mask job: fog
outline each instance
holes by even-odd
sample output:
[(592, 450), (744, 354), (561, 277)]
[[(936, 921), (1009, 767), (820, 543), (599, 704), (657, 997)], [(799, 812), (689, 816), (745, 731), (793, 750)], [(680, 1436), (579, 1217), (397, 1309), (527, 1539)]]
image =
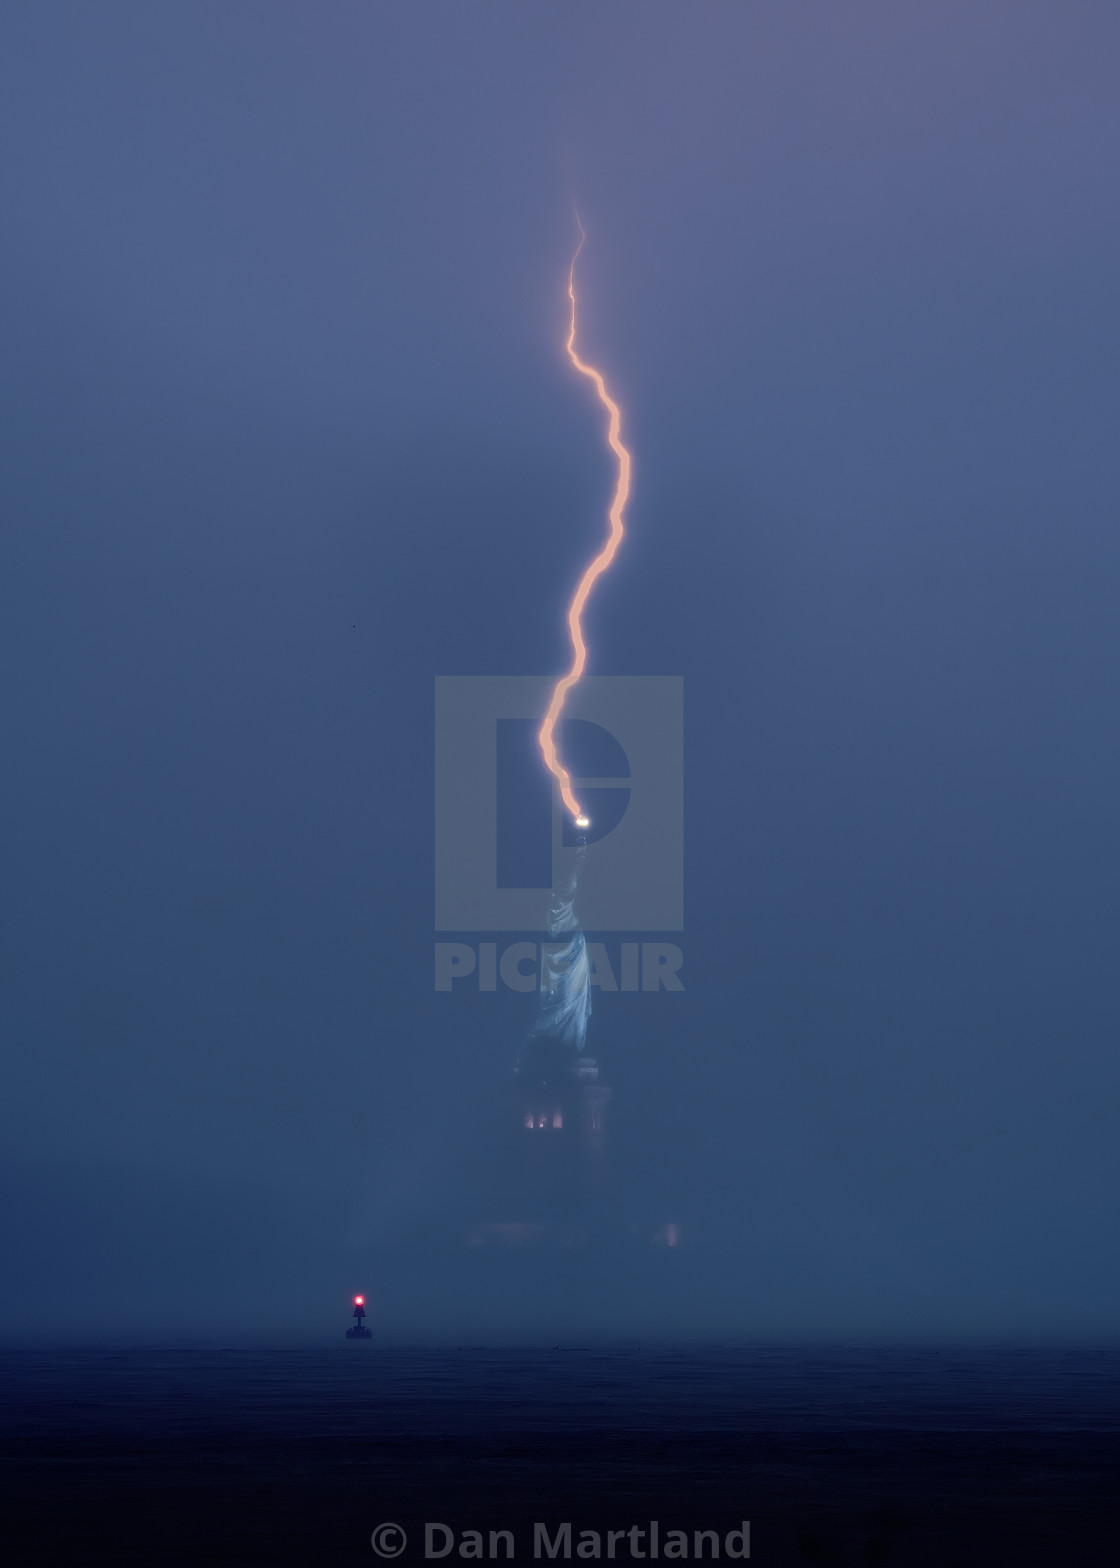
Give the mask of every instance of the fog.
[[(353, 1290), (368, 1294), (375, 1331), (391, 1338), (1094, 1336), (1116, 1324), (1118, 928), (1117, 533), (1118, 16), (1109, 4), (892, 5), (270, 4), (38, 4), (10, 17), (3, 63), (3, 772), (5, 1335), (340, 1335)], [(575, 201), (584, 224), (580, 340), (619, 396), (635, 469), (627, 541), (587, 616), (595, 672), (685, 677), (685, 991), (595, 995), (586, 1044), (611, 1088), (603, 1225), (570, 1246), (469, 1242), (473, 1226), (502, 1222), (519, 1186), (496, 1127), (538, 1005), (532, 994), (433, 989), (433, 676), (560, 673), (567, 594), (601, 532), (612, 476), (598, 409), (563, 354)]]

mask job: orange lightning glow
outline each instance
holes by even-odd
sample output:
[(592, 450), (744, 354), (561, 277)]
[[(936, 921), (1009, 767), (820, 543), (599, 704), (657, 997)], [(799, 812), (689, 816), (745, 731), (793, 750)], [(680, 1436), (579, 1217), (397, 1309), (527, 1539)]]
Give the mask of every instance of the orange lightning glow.
[(587, 652), (581, 621), (582, 613), (596, 581), (611, 565), (624, 534), (623, 517), (630, 490), (631, 455), (620, 439), (621, 416), (619, 407), (608, 392), (601, 372), (581, 358), (574, 347), (576, 330), (575, 266), (587, 236), (577, 214), (580, 239), (571, 263), (569, 276), (570, 328), (565, 348), (575, 369), (594, 383), (597, 394), (608, 415), (607, 441), (618, 461), (617, 483), (608, 514), (609, 534), (603, 547), (587, 566), (577, 586), (567, 616), (573, 652), (572, 666), (555, 686), (538, 738), (546, 764), (557, 779), (565, 806), (582, 828), (589, 824), (572, 789), (570, 775), (558, 757), (554, 732), (569, 691), (580, 679), (586, 666)]

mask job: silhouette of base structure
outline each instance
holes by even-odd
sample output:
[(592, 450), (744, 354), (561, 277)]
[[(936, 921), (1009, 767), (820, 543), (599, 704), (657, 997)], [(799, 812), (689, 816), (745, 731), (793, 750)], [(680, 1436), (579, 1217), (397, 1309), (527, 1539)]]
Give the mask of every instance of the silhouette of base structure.
[(464, 1213), (460, 1237), (470, 1248), (511, 1253), (569, 1253), (581, 1249), (621, 1255), (639, 1247), (676, 1250), (682, 1243), (682, 1225), (664, 1215), (673, 1194), (634, 1192), (608, 1149), (607, 1112), (613, 1097), (596, 1058), (546, 1034), (532, 1034), (524, 1045), (489, 1133), (485, 1174), (480, 1174), (474, 1211)]
[(367, 1340), (373, 1338), (372, 1331), (360, 1324), (357, 1324), (344, 1332), (347, 1339), (360, 1339)]

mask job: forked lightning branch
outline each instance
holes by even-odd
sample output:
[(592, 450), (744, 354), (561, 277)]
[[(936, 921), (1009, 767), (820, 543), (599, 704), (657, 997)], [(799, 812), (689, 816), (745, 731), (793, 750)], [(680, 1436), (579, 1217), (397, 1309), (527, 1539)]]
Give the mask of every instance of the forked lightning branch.
[[(614, 561), (622, 540), (631, 480), (631, 456), (621, 437), (622, 412), (599, 370), (576, 351), (576, 264), (585, 240), (583, 226), (567, 279), (570, 311), (566, 350), (572, 366), (593, 388), (606, 420), (606, 443), (617, 463), (605, 541), (583, 570), (567, 610), (571, 665), (557, 681), (539, 677), (442, 677), (436, 679), (435, 924), (449, 939), (435, 942), (435, 989), (541, 993), (541, 1013), (533, 1037), (553, 1036), (578, 1053), (584, 1048), (591, 992), (683, 992), (681, 947), (662, 938), (683, 928), (683, 699), (680, 679), (666, 676), (610, 677), (587, 674), (588, 651), (582, 619), (594, 586)], [(616, 934), (611, 945), (586, 934)]]

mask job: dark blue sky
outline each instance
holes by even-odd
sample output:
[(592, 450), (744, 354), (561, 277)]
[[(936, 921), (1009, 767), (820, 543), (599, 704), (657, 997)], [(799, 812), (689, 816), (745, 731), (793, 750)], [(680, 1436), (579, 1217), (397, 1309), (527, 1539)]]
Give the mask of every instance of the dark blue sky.
[[(20, 1266), (8, 1330), (51, 1318), (65, 1289), (92, 1328), (124, 1328), (173, 1298), (184, 1326), (244, 1323), (264, 1283), (292, 1322), (320, 1322), (378, 1245), (445, 1207), (477, 1118), (531, 1016), (522, 997), (437, 997), (431, 989), (432, 676), (558, 671), (565, 596), (599, 529), (610, 477), (597, 416), (562, 354), (574, 199), (587, 225), (581, 338), (622, 401), (636, 470), (628, 543), (588, 617), (597, 671), (686, 677), (686, 996), (615, 999), (592, 1024), (629, 1112), (634, 1179), (669, 1182), (693, 1223), (700, 1290), (682, 1290), (674, 1328), (722, 1333), (1102, 1333), (1117, 1313), (1118, 739), (1118, 202), (1120, 19), (1110, 3), (617, 5), (40, 4), (9, 15), (0, 83), (3, 153), (4, 1022), (8, 1256)], [(456, 1333), (456, 1309), (434, 1272), (429, 1324)]]

